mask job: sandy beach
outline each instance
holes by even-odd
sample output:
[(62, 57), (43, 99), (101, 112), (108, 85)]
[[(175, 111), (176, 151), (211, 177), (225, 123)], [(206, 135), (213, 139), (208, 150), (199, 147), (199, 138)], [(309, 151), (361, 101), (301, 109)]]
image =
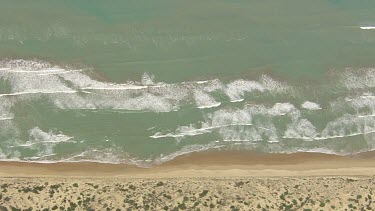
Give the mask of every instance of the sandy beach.
[(122, 164), (107, 164), (90, 162), (50, 163), (6, 162), (0, 162), (0, 176), (3, 177), (76, 177), (108, 177), (141, 178), (164, 178), (187, 177), (227, 177), (260, 176), (323, 176), (346, 175), (375, 175), (375, 153), (371, 152), (360, 154), (353, 156), (341, 156), (318, 153), (269, 154), (241, 151), (208, 151), (183, 155), (163, 164), (148, 168), (144, 168)]
[(359, 154), (355, 156), (347, 157), (315, 153), (275, 154), (263, 154), (238, 151), (226, 151), (216, 152), (206, 152), (194, 153), (182, 156), (161, 165), (150, 168), (142, 168), (120, 164), (103, 164), (86, 162), (78, 163), (56, 163), (50, 164), (11, 162), (0, 162), (0, 194), (1, 210), (23, 209), (44, 210), (164, 210), (289, 210), (294, 209), (309, 210), (365, 209), (374, 210), (373, 193), (375, 186), (375, 159), (372, 153)]

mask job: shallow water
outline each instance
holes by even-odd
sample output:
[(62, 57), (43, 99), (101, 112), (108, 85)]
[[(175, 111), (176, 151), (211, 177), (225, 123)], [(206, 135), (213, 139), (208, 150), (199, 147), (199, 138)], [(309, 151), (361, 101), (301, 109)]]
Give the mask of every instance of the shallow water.
[(48, 1), (28, 2), (1, 0), (0, 17), (0, 158), (4, 160), (47, 161), (62, 161), (93, 160), (101, 162), (123, 162), (146, 165), (163, 162), (180, 154), (213, 148), (247, 149), (268, 152), (280, 152), (313, 151), (340, 154), (348, 154), (372, 150), (375, 145), (375, 68), (375, 29), (374, 1), (304, 1), (290, 0), (281, 2), (269, 1), (176, 1), (168, 0), (152, 1), (113, 1), (109, 4), (102, 1)]

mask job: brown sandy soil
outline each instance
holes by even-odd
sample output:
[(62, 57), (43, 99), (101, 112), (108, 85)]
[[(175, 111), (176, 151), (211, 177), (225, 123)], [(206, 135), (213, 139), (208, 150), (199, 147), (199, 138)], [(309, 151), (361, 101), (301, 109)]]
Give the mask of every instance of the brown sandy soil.
[(234, 151), (196, 153), (179, 157), (162, 165), (146, 169), (120, 164), (76, 163), (66, 163), (46, 164), (11, 162), (0, 162), (0, 210), (32, 209), (37, 210), (180, 210), (314, 210), (375, 210), (374, 194), (375, 186), (375, 164), (374, 153), (345, 157), (313, 153), (279, 154), (262, 154)]
[(87, 178), (0, 178), (0, 210), (91, 210), (346, 210), (375, 210), (375, 179), (371, 177), (339, 177), (281, 177), (259, 178), (184, 178), (166, 179), (102, 178), (91, 179)]

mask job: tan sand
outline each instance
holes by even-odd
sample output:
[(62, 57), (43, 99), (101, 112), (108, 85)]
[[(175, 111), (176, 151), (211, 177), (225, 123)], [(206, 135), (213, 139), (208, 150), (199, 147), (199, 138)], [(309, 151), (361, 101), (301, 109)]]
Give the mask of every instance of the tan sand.
[(18, 162), (0, 162), (0, 177), (64, 177), (68, 176), (77, 177), (105, 177), (110, 176), (134, 178), (196, 177), (233, 177), (256, 176), (310, 176), (314, 175), (318, 176), (335, 175), (375, 175), (375, 153), (360, 154), (352, 157), (346, 157), (317, 153), (272, 154), (267, 154), (253, 153), (241, 151), (211, 151), (207, 152), (200, 152), (182, 156), (161, 165), (150, 168), (142, 168), (121, 164), (103, 164), (90, 162), (64, 163), (53, 163), (49, 164)]

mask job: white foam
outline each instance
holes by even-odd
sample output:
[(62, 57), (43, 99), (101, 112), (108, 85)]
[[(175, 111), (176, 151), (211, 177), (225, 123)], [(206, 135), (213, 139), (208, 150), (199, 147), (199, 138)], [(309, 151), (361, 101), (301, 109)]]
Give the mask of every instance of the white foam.
[[(185, 127), (179, 127), (174, 133), (157, 133), (151, 138), (163, 138), (167, 137), (180, 138), (186, 136), (194, 136), (214, 132), (217, 128), (224, 141), (257, 141), (262, 140), (262, 137), (267, 137), (269, 143), (279, 142), (278, 134), (278, 130), (272, 122), (273, 117), (288, 115), (291, 117), (292, 123), (289, 124), (284, 132), (283, 138), (309, 140), (322, 140), (354, 136), (371, 133), (375, 132), (375, 120), (370, 117), (373, 115), (367, 115), (368, 120), (359, 120), (367, 117), (365, 116), (344, 116), (328, 123), (321, 133), (317, 132), (316, 128), (309, 120), (300, 118), (302, 114), (290, 103), (276, 103), (273, 107), (269, 108), (262, 106), (250, 105), (246, 105), (244, 109), (225, 109), (219, 110), (207, 115), (205, 123), (204, 121), (200, 129), (192, 125)], [(260, 123), (257, 119), (254, 124), (252, 115), (260, 115), (267, 119), (263, 119)], [(254, 127), (244, 128), (246, 127), (229, 127), (232, 126), (251, 126), (252, 124)]]
[(294, 120), (292, 123), (288, 125), (283, 138), (303, 139), (308, 140), (313, 140), (318, 134), (316, 131), (316, 127), (309, 121), (306, 119), (297, 119), (299, 120)]
[[(64, 70), (66, 69), (56, 68), (48, 68), (40, 70), (28, 70), (16, 69), (6, 68), (2, 68), (0, 71), (9, 71), (9, 73), (19, 73), (32, 74), (45, 75), (62, 74), (66, 73), (70, 73), (72, 71)], [(79, 70), (74, 70), (77, 71), (81, 71)]]
[(202, 91), (203, 90), (196, 90), (194, 93), (194, 97), (197, 107), (197, 108), (201, 109), (217, 107), (221, 105), (221, 102), (217, 102), (214, 98), (207, 93)]
[(368, 30), (375, 29), (375, 26), (361, 26), (360, 28), (364, 30)]
[(155, 83), (154, 81), (155, 77), (154, 75), (150, 75), (146, 73), (145, 73), (142, 75), (141, 84), (148, 86), (150, 85), (154, 85)]
[(0, 61), (0, 66), (1, 68), (9, 70), (9, 69), (18, 70), (27, 70), (32, 71), (45, 69), (49, 68), (53, 68), (53, 64), (52, 66), (50, 63), (38, 60), (29, 60), (18, 59), (14, 60), (6, 60)]
[[(0, 140), (4, 143), (3, 141), (10, 141), (8, 140), (16, 141), (21, 133), (19, 129), (12, 119), (8, 119), (10, 120), (6, 120), (0, 121), (0, 129), (1, 127), (0, 133), (0, 137), (4, 138), (5, 137), (6, 137), (5, 140)], [(11, 145), (13, 143), (11, 142), (7, 144)]]
[(217, 107), (221, 105), (221, 102), (218, 102), (210, 105), (202, 106), (198, 106), (197, 108), (201, 109), (212, 108)]
[(213, 129), (217, 129), (217, 127), (210, 127), (198, 128), (198, 129), (193, 125), (189, 125), (191, 126), (179, 126), (174, 133), (168, 133), (164, 134), (160, 132), (158, 132), (151, 136), (150, 137), (155, 139), (164, 138), (179, 138), (187, 136), (194, 136), (203, 134), (211, 132)]
[(222, 141), (227, 142), (250, 142), (254, 140), (246, 139), (236, 139), (230, 138), (232, 139), (225, 139)]
[[(262, 106), (239, 109), (225, 109), (219, 110), (207, 115), (206, 120), (202, 124), (200, 129), (193, 125), (187, 126), (179, 126), (175, 132), (163, 133), (159, 132), (151, 136), (153, 138), (164, 138), (168, 137), (175, 138), (180, 138), (186, 136), (194, 136), (213, 132), (218, 129), (219, 134), (222, 136), (223, 140), (229, 141), (232, 140), (257, 141), (262, 140), (262, 136), (268, 137), (268, 141), (271, 143), (279, 142), (276, 128), (271, 121), (271, 117), (275, 116), (289, 114), (296, 118), (294, 114), (296, 111), (295, 107), (289, 103), (279, 103), (268, 109)], [(268, 119), (268, 121), (262, 123), (258, 122), (252, 128), (253, 123), (252, 114), (262, 115)], [(307, 131), (303, 131), (302, 125), (298, 132), (302, 132), (302, 136), (310, 135)]]
[(10, 119), (12, 119), (14, 116), (11, 110), (12, 106), (13, 106), (13, 102), (11, 100), (4, 98), (6, 99), (2, 99), (1, 97), (0, 102), (0, 118), (5, 120)]
[(51, 131), (47, 132), (45, 132), (38, 127), (35, 127), (30, 130), (29, 131), (30, 140), (28, 142), (32, 144), (43, 143), (55, 143), (66, 142), (74, 138), (63, 134), (57, 134)]
[(216, 111), (206, 117), (210, 118), (206, 121), (205, 126), (212, 127), (219, 127), (227, 125), (250, 125), (252, 124), (252, 120), (251, 115), (246, 109), (224, 109)]
[(359, 115), (357, 116), (361, 117), (372, 116), (375, 112), (375, 99), (373, 95), (369, 95), (369, 93), (363, 95), (351, 98), (349, 98), (345, 101), (349, 102), (345, 104), (348, 105), (349, 105), (356, 110), (356, 111)]
[(341, 82), (346, 88), (350, 90), (355, 89), (360, 89), (371, 88), (375, 87), (375, 69), (373, 68), (365, 68), (363, 69), (355, 70), (351, 69), (347, 69), (342, 75), (341, 73)]
[(104, 108), (134, 110), (147, 110), (157, 112), (167, 112), (177, 110), (179, 107), (179, 102), (182, 100), (187, 99), (188, 93), (184, 88), (176, 85), (162, 85), (142, 86), (131, 84), (113, 84), (94, 81), (86, 76), (75, 77), (71, 76), (64, 78), (67, 80), (74, 80), (70, 82), (77, 84), (82, 90), (94, 90), (98, 91), (84, 97), (79, 97), (82, 104), (74, 103), (69, 103), (70, 99), (65, 97), (62, 99), (55, 99), (61, 107), (66, 106), (71, 109), (77, 109), (86, 108), (87, 103), (98, 109)]
[(0, 139), (4, 139), (5, 137), (5, 140), (1, 140), (0, 143), (7, 140), (7, 139), (11, 140), (15, 140), (19, 134), (20, 132), (17, 126), (13, 120), (14, 119), (14, 115), (12, 111), (12, 107), (14, 103), (14, 102), (9, 99), (5, 98), (0, 98), (0, 135)]
[[(273, 142), (279, 142), (277, 135), (276, 128), (271, 121), (272, 117), (290, 114), (292, 118), (298, 120), (299, 114), (298, 110), (290, 103), (276, 103), (273, 107), (267, 108), (263, 106), (247, 105), (242, 109), (223, 109), (215, 111), (206, 115), (205, 121), (201, 123), (201, 127), (199, 128), (193, 125), (187, 126), (180, 126), (173, 132), (161, 133), (163, 132), (158, 132), (149, 137), (157, 139), (160, 138), (177, 138), (179, 139), (186, 136), (194, 136), (213, 132), (218, 129), (219, 134), (226, 140), (246, 140), (257, 141), (261, 140), (261, 134), (266, 137), (268, 137), (268, 141)], [(250, 126), (254, 125), (252, 115), (261, 115), (269, 120), (263, 123), (258, 122), (255, 126), (256, 130)], [(302, 136), (311, 135), (306, 130), (304, 132), (301, 124), (298, 132), (302, 132)]]
[(358, 118), (362, 118), (375, 117), (375, 114), (371, 114), (367, 115), (358, 115)]
[(245, 92), (259, 91), (262, 92), (265, 90), (265, 87), (261, 84), (259, 82), (253, 81), (237, 80), (230, 83), (226, 86), (225, 93), (227, 94), (231, 101), (237, 101), (241, 99), (243, 99)]
[(174, 133), (166, 133), (164, 134), (160, 132), (158, 132), (151, 136), (148, 137), (156, 139), (163, 138), (181, 138), (187, 136), (194, 136), (201, 135), (203, 134), (212, 132), (213, 130), (222, 128), (226, 127), (239, 126), (251, 126), (251, 124), (226, 124), (228, 125), (213, 126), (203, 125), (203, 127), (201, 128), (197, 128), (193, 125), (187, 126), (179, 126)]
[(280, 82), (273, 79), (269, 76), (265, 75), (262, 75), (260, 78), (260, 82), (267, 90), (272, 92), (273, 93), (283, 93), (287, 92), (292, 93), (293, 91), (292, 87), (291, 87), (284, 82)]
[[(164, 163), (173, 159), (179, 156), (195, 152), (203, 151), (211, 149), (218, 149), (223, 147), (226, 145), (218, 145), (213, 142), (205, 145), (194, 145), (186, 146), (179, 150), (173, 153), (166, 155), (161, 154), (160, 156), (153, 159), (150, 158), (146, 159), (139, 159), (130, 157), (126, 152), (120, 151), (115, 148), (95, 149), (89, 149), (67, 158), (59, 160), (54, 160), (53, 157), (56, 154), (48, 154), (40, 156), (25, 157), (23, 161), (16, 157), (8, 158), (5, 155), (4, 158), (0, 158), (1, 161), (16, 161), (30, 163), (50, 163), (69, 162), (73, 163), (80, 162), (88, 162), (101, 163), (118, 164), (123, 163), (140, 167), (147, 168)], [(0, 153), (1, 156), (1, 150)]]
[(296, 109), (294, 105), (290, 103), (275, 103), (273, 107), (270, 108), (263, 105), (249, 104), (245, 105), (245, 108), (250, 114), (255, 115), (260, 115), (264, 116), (268, 118), (274, 117), (281, 116), (289, 115), (294, 118), (298, 118), (300, 115), (300, 110)]
[[(75, 92), (77, 91), (70, 88), (59, 78), (59, 74), (47, 75), (43, 74), (43, 76), (37, 73), (50, 73), (51, 71), (60, 73), (66, 70), (56, 69), (34, 69), (27, 66), (16, 66), (15, 69), (10, 70), (5, 72), (0, 71), (0, 78), (8, 82), (10, 86), (11, 94), (3, 93), (2, 96), (13, 95), (35, 94), (39, 92), (43, 93), (66, 92)], [(43, 65), (40, 66), (43, 67)]]
[(58, 91), (42, 90), (33, 90), (31, 91), (19, 92), (3, 94), (0, 94), (0, 97), (5, 96), (18, 96), (22, 95), (39, 94), (57, 94), (61, 93), (68, 94), (76, 93), (78, 92), (73, 90), (71, 91)]
[(0, 160), (3, 160), (7, 158), (7, 155), (6, 157), (5, 152), (4, 154), (1, 148), (0, 149)]
[(277, 103), (270, 109), (269, 109), (268, 113), (273, 116), (280, 116), (292, 113), (293, 112), (297, 112), (297, 110), (294, 105), (293, 105), (290, 103)]
[[(81, 69), (77, 70), (60, 68), (47, 63), (38, 61), (16, 60), (9, 60), (0, 62), (0, 66), (3, 71), (0, 71), (0, 78), (9, 83), (11, 92), (0, 94), (1, 97), (14, 96), (28, 96), (31, 98), (38, 98), (37, 94), (41, 95), (54, 94), (54, 96), (48, 96), (49, 100), (54, 103), (60, 108), (65, 109), (119, 109), (140, 111), (141, 110), (157, 112), (166, 112), (178, 110), (182, 104), (189, 104), (193, 98), (200, 109), (217, 107), (222, 104), (212, 97), (211, 93), (217, 91), (228, 95), (231, 101), (238, 101), (243, 100), (243, 96), (245, 92), (250, 92), (255, 90), (263, 92), (266, 90), (272, 92), (278, 92), (285, 89), (286, 85), (276, 81), (267, 76), (263, 76), (257, 81), (236, 80), (226, 85), (219, 80), (215, 80), (184, 82), (177, 84), (155, 83), (154, 77), (144, 73), (140, 82), (128, 82), (123, 84), (107, 82), (96, 80), (89, 76), (87, 71)], [(63, 94), (74, 94), (71, 96), (66, 96)]]
[(131, 90), (144, 89), (149, 87), (147, 86), (141, 86), (133, 85), (129, 84), (131, 85), (125, 85), (109, 87), (96, 87), (82, 88), (82, 90)]
[(213, 92), (218, 91), (222, 92), (225, 88), (225, 85), (220, 80), (216, 79), (213, 80), (205, 81), (205, 83), (200, 83), (196, 82), (196, 85), (193, 81), (192, 84), (191, 82), (193, 89), (199, 89), (207, 93), (209, 93)]
[(256, 129), (252, 127), (250, 128), (246, 128), (242, 127), (234, 129), (233, 128), (229, 128), (225, 127), (227, 128), (221, 128), (219, 133), (220, 133), (224, 141), (229, 142), (233, 141), (234, 142), (255, 142), (263, 140), (261, 136)]
[(29, 139), (26, 143), (20, 144), (19, 143), (18, 147), (25, 147), (37, 150), (36, 155), (36, 156), (43, 157), (50, 156), (54, 154), (54, 148), (57, 144), (61, 143), (72, 142), (73, 137), (68, 136), (61, 133), (57, 134), (51, 131), (47, 132), (45, 132), (38, 127), (35, 127), (29, 130)]
[(306, 101), (300, 106), (303, 108), (309, 110), (318, 110), (322, 109), (320, 105), (316, 103), (308, 101)]
[[(81, 90), (131, 90), (144, 89), (150, 87), (147, 85), (136, 85), (132, 83), (124, 84), (118, 84), (107, 82), (103, 82), (95, 80), (90, 77), (82, 72), (77, 72), (71, 71), (67, 74), (64, 74), (59, 77), (61, 77), (65, 80), (70, 82), (70, 83), (74, 84), (74, 86)], [(147, 82), (143, 81), (143, 83), (150, 83), (152, 82)]]
[(236, 102), (240, 102), (244, 101), (244, 98), (240, 99), (234, 100), (232, 100), (229, 102), (235, 103)]
[(0, 121), (12, 120), (14, 118), (12, 117), (0, 117)]
[(371, 117), (365, 118), (352, 115), (345, 115), (343, 116), (338, 118), (328, 123), (326, 127), (324, 129), (321, 134), (321, 137), (315, 139), (323, 139), (338, 138), (354, 136), (372, 133), (375, 131), (375, 119)]
[(311, 149), (305, 148), (303, 149), (298, 149), (297, 152), (304, 152), (315, 153), (319, 153), (328, 154), (337, 155), (337, 152), (329, 149), (323, 148), (313, 148)]
[(204, 151), (211, 149), (217, 149), (225, 147), (225, 145), (218, 145), (213, 142), (213, 143), (208, 144), (204, 145), (191, 145), (183, 147), (182, 149), (171, 154), (157, 158), (153, 161), (152, 162), (149, 166), (154, 165), (158, 165), (166, 162), (172, 160), (177, 157), (185, 154), (189, 154), (193, 152), (197, 152)]
[(210, 82), (207, 80), (203, 81), (196, 81), (197, 84), (204, 84)]
[(231, 102), (237, 102), (243, 99), (245, 94), (246, 93), (250, 93), (256, 91), (261, 92), (265, 92), (267, 91), (271, 93), (276, 93), (291, 92), (292, 88), (285, 83), (282, 83), (275, 80), (268, 76), (264, 75), (262, 75), (259, 80), (260, 81), (253, 81), (241, 80), (243, 79), (232, 81), (231, 83), (227, 84), (224, 91), (228, 96), (229, 97)]
[(91, 148), (93, 149), (88, 149), (84, 151), (70, 157), (62, 160), (62, 162), (93, 162), (106, 163), (115, 164), (124, 163), (132, 165), (138, 165), (140, 164), (130, 157), (129, 156), (126, 152), (120, 151), (115, 148), (107, 148), (103, 149), (99, 148)]

